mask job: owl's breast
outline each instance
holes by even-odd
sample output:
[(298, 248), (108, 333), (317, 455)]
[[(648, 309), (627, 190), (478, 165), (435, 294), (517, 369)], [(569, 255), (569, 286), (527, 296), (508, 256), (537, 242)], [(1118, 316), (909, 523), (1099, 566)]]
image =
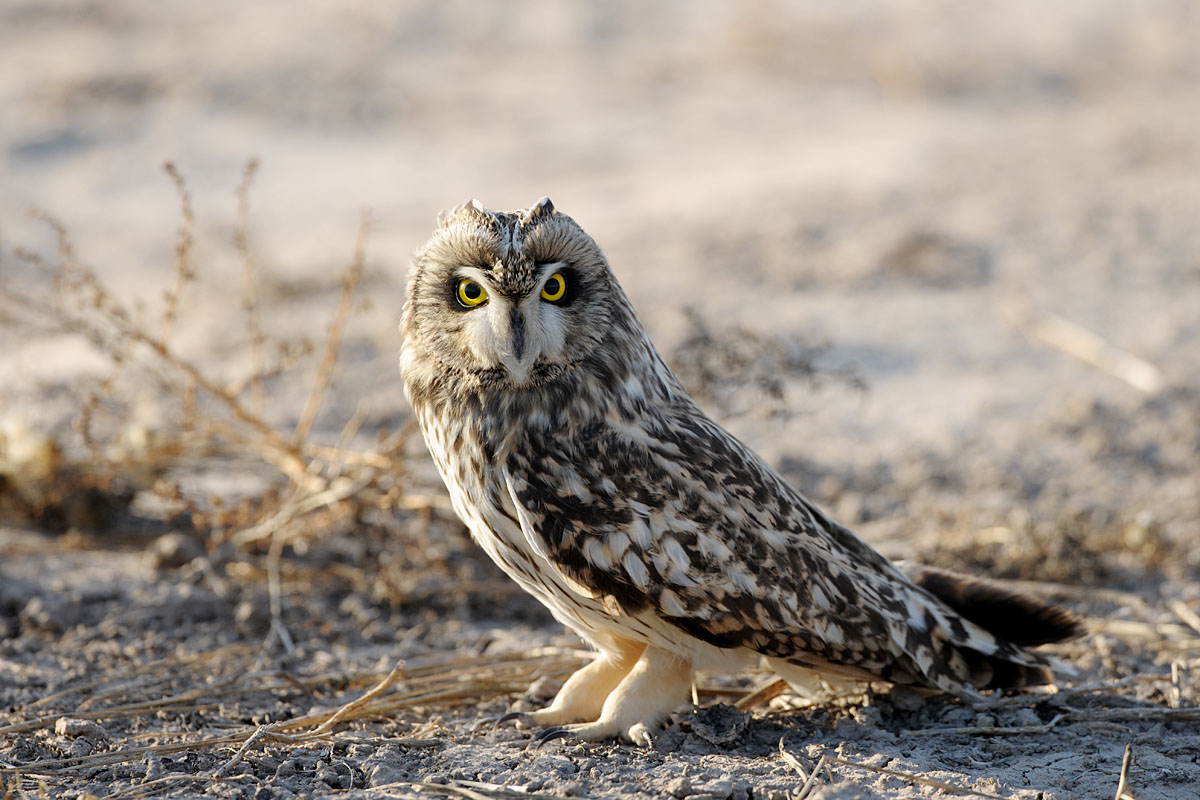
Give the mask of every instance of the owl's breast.
[(601, 600), (582, 587), (572, 584), (539, 553), (522, 530), (519, 511), (503, 475), (502, 456), (509, 443), (484, 442), (483, 426), (472, 424), (469, 416), (451, 412), (448, 405), (416, 403), (415, 409), (418, 422), (437, 468), (447, 488), (453, 509), (469, 530), (473, 539), (506, 574), (546, 606), (555, 617), (595, 643), (602, 645), (613, 623)]

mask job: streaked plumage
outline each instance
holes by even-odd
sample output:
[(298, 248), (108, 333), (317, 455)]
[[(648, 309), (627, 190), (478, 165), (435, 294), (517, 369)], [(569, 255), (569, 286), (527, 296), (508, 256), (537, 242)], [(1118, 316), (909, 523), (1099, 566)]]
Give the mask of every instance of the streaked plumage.
[(457, 513), (497, 565), (603, 653), (597, 663), (576, 674), (550, 708), (532, 715), (541, 724), (582, 722), (572, 730), (592, 740), (620, 734), (639, 741), (686, 695), (692, 667), (727, 668), (753, 663), (761, 657), (797, 687), (810, 684), (812, 675), (913, 684), (971, 697), (978, 689), (1048, 683), (1050, 661), (1025, 647), (1078, 634), (1080, 625), (1066, 612), (970, 579), (929, 570), (911, 577), (818, 510), (756, 455), (698, 409), (654, 348), (595, 242), (545, 198), (529, 210), (499, 214), (472, 202), (448, 214), (414, 259), (403, 320), (402, 370), (407, 394)]

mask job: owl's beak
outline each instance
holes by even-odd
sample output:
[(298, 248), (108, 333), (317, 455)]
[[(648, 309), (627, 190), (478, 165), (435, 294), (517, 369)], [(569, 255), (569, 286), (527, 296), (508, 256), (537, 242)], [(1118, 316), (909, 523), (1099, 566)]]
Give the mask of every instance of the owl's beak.
[(519, 299), (498, 298), (493, 307), (493, 313), (489, 318), (492, 337), (491, 347), (494, 359), (507, 371), (510, 380), (516, 385), (522, 385), (528, 382), (533, 364), (539, 356), (541, 344), (536, 318), (529, 316), (537, 313), (535, 305), (532, 309), (527, 301), (523, 308)]
[(517, 363), (521, 362), (523, 358), (525, 343), (524, 322), (524, 318), (519, 308), (514, 304), (510, 312), (510, 326), (513, 350)]

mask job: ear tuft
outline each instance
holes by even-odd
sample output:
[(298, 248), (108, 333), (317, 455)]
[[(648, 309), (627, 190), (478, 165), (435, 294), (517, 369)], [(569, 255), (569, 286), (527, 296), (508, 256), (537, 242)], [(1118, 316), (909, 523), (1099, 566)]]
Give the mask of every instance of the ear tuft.
[(477, 199), (473, 199), (452, 209), (441, 211), (438, 215), (437, 220), (439, 227), (444, 226), (460, 215), (469, 215), (479, 218), (490, 218), (493, 214)]
[(523, 216), (523, 223), (527, 223), (539, 218), (552, 216), (555, 211), (554, 206), (551, 200), (548, 196), (543, 196), (531, 207), (527, 210)]

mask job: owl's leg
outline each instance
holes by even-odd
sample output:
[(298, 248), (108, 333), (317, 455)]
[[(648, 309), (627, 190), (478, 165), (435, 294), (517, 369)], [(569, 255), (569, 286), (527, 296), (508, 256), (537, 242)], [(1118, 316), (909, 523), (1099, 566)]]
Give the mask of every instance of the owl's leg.
[(643, 643), (619, 639), (614, 645), (600, 654), (596, 660), (575, 672), (564, 684), (551, 704), (544, 709), (527, 714), (527, 718), (540, 725), (555, 725), (596, 720), (600, 716), (606, 700), (614, 690), (631, 671), (645, 648)]
[(690, 695), (692, 668), (691, 663), (672, 652), (648, 645), (634, 666), (605, 700), (598, 719), (594, 722), (566, 726), (565, 730), (575, 737), (587, 741), (598, 741), (611, 738), (622, 737), (636, 744), (650, 745), (652, 734), (674, 709), (687, 701)]

